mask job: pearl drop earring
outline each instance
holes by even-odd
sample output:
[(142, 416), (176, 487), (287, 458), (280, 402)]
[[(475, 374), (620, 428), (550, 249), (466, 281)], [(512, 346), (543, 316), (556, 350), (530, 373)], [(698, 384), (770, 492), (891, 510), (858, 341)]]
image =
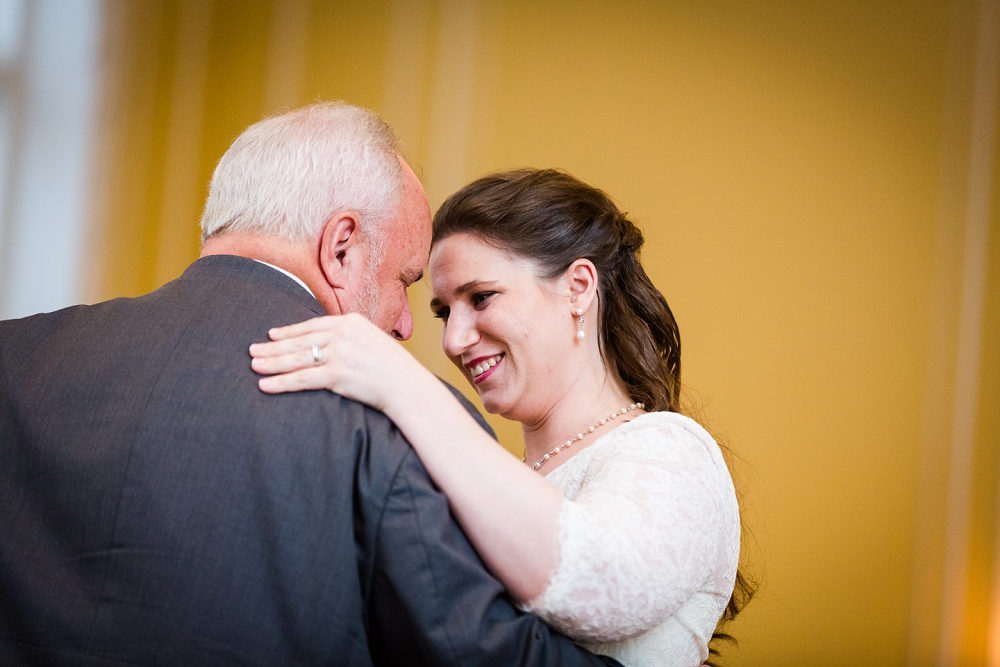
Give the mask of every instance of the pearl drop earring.
[(582, 341), (586, 338), (586, 334), (583, 328), (584, 322), (583, 313), (585, 312), (579, 308), (574, 313), (579, 317), (578, 322), (578, 330), (576, 334), (577, 341)]

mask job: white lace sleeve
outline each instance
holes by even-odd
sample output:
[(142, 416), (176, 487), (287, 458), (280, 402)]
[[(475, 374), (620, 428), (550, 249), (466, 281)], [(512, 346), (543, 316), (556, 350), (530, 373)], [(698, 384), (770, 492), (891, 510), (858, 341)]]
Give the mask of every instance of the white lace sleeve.
[(612, 642), (632, 637), (661, 623), (696, 593), (711, 590), (721, 570), (735, 572), (735, 559), (738, 555), (739, 516), (731, 480), (718, 448), (705, 431), (689, 420), (656, 412), (626, 424), (577, 456), (589, 456), (577, 491), (565, 501), (560, 518), (561, 563), (543, 593), (525, 607), (566, 634), (584, 642)]

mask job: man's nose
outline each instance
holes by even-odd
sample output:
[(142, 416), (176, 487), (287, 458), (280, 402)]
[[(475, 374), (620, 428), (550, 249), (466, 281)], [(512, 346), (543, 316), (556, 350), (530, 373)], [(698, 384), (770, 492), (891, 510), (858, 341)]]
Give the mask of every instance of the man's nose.
[(397, 340), (407, 340), (412, 336), (413, 330), (413, 321), (408, 299), (407, 295), (404, 292), (403, 303), (403, 308), (399, 317), (392, 330), (392, 336)]
[(446, 355), (450, 357), (460, 357), (467, 348), (478, 341), (478, 334), (476, 329), (468, 318), (464, 318), (452, 312), (443, 330), (442, 346)]

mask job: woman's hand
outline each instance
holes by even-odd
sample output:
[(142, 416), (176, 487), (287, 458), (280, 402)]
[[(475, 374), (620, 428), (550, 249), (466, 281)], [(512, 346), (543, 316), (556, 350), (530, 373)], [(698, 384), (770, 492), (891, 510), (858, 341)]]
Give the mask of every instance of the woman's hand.
[[(349, 314), (340, 316), (325, 316), (268, 331), (272, 341), (250, 345), (251, 367), (255, 372), (269, 376), (259, 380), (259, 388), (266, 393), (279, 393), (318, 389), (326, 389), (387, 412), (395, 400), (402, 400), (407, 392), (414, 390), (411, 382), (416, 374), (427, 371), (401, 345), (361, 315)], [(407, 391), (398, 391), (402, 387), (407, 387)], [(314, 357), (314, 346), (318, 357)]]

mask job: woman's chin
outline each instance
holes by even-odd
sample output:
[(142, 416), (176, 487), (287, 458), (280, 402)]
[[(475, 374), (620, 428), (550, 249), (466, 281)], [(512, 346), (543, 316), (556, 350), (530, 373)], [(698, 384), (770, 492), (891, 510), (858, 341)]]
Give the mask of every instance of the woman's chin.
[(491, 414), (495, 414), (510, 419), (507, 415), (514, 409), (514, 402), (507, 401), (500, 397), (490, 396), (491, 392), (485, 392), (485, 395), (481, 393), (480, 397), (485, 411)]

